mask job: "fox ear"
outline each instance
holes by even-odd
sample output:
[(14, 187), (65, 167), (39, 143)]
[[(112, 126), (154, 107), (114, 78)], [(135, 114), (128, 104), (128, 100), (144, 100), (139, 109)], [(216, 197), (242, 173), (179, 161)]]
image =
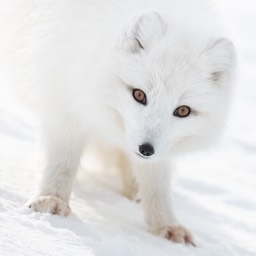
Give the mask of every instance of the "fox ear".
[(148, 48), (151, 42), (158, 39), (164, 35), (166, 30), (166, 26), (161, 16), (158, 12), (152, 11), (146, 11), (140, 15), (135, 18), (128, 27), (126, 31), (124, 36), (121, 41), (121, 48), (125, 49), (131, 52), (135, 53)]
[(212, 79), (214, 83), (219, 83), (223, 82), (227, 79), (229, 79), (232, 74), (232, 72), (234, 68), (236, 60), (236, 56), (235, 49), (233, 43), (229, 40), (225, 38), (220, 38), (209, 48), (208, 49), (208, 54), (210, 54), (210, 60), (212, 68), (211, 79)]

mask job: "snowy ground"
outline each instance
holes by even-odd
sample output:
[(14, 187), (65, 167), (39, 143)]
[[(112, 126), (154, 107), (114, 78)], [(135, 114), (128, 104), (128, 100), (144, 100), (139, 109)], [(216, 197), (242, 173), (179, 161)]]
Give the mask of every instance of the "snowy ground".
[(211, 151), (183, 158), (178, 161), (173, 187), (176, 210), (181, 222), (193, 231), (198, 246), (196, 248), (175, 244), (156, 237), (146, 232), (140, 205), (127, 199), (116, 193), (106, 184), (102, 187), (102, 181), (97, 180), (97, 174), (87, 174), (88, 181), (86, 187), (82, 181), (77, 181), (71, 201), (73, 212), (72, 217), (64, 218), (45, 214), (31, 213), (28, 209), (21, 207), (34, 192), (39, 176), (39, 166), (35, 159), (36, 140), (36, 128), (29, 116), (20, 109), (4, 89), (0, 86), (0, 255), (86, 255), (106, 256), (113, 255), (131, 256), (140, 255), (152, 255), (159, 256), (166, 255), (179, 256), (183, 255), (212, 256), (251, 256), (256, 255), (256, 124), (255, 120), (256, 106), (256, 4), (254, 0), (224, 0), (215, 0), (217, 8), (222, 16), (237, 47), (239, 55), (240, 71), (238, 82), (234, 95), (234, 103), (228, 128), (223, 139), (218, 146)]

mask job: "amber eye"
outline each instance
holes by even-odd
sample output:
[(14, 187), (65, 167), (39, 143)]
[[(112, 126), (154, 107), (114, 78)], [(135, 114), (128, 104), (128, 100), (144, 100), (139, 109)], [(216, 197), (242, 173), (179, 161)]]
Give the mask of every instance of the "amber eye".
[(174, 114), (173, 112), (174, 116), (176, 116), (182, 118), (189, 116), (189, 115), (191, 111), (191, 110), (188, 106), (182, 105), (184, 106), (181, 106), (175, 109)]
[(134, 89), (132, 94), (133, 94), (134, 99), (138, 102), (144, 105), (146, 105), (147, 101), (146, 95), (142, 90), (138, 89)]

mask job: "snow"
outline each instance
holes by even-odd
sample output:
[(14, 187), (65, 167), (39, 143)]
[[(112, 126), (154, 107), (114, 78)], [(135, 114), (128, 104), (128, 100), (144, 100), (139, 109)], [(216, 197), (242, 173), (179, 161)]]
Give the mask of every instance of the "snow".
[(255, 33), (256, 21), (256, 3), (252, 0), (224, 0), (213, 0), (215, 7), (223, 18), (231, 38), (233, 38), (238, 51), (239, 67), (238, 81), (234, 93), (234, 99), (228, 127), (220, 143), (210, 151), (180, 158), (177, 162), (173, 183), (173, 194), (176, 211), (180, 221), (192, 231), (196, 241), (197, 247), (178, 245), (147, 233), (140, 205), (125, 198), (116, 192), (119, 188), (108, 182), (97, 173), (90, 172), (86, 174), (80, 169), (80, 179), (76, 181), (71, 200), (73, 215), (67, 218), (31, 212), (23, 206), (35, 191), (40, 174), (40, 162), (36, 160), (36, 134), (37, 126), (34, 118), (19, 107), (6, 88), (0, 85), (0, 255), (83, 255), (88, 256), (95, 255), (99, 256), (120, 255), (124, 256), (167, 255), (178, 256), (182, 255), (211, 256), (251, 256), (256, 255), (256, 124), (254, 117), (256, 112), (256, 88), (254, 82), (256, 78), (255, 66), (256, 62), (256, 37)]

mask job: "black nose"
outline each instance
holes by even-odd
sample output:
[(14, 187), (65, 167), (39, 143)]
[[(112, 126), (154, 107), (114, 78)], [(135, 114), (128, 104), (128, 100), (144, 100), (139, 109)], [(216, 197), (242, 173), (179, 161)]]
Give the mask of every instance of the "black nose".
[(149, 156), (153, 155), (154, 153), (154, 149), (152, 145), (148, 143), (146, 143), (139, 146), (139, 152), (143, 155), (148, 157)]

